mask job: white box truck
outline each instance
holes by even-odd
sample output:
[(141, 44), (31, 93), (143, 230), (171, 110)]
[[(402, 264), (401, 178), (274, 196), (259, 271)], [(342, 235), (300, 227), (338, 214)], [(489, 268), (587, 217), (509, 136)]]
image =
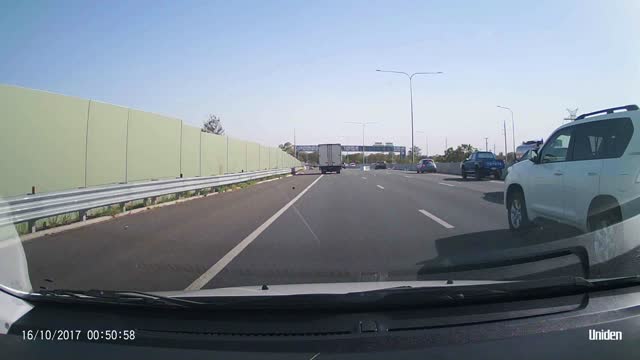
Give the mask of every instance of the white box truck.
[(318, 144), (319, 158), (319, 167), (322, 173), (333, 172), (340, 173), (342, 166), (341, 144)]

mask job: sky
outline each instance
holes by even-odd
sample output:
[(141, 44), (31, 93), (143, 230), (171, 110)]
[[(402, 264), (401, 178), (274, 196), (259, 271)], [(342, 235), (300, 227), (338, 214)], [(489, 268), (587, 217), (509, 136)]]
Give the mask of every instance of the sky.
[(491, 150), (504, 151), (503, 122), (507, 120), (509, 149), (512, 145), (511, 114), (495, 105), (513, 108), (516, 143), (548, 137), (568, 114), (565, 108), (580, 108), (579, 113), (639, 102), (640, 80), (640, 23), (637, 19), (640, 1), (311, 1), (139, 1), (0, 1), (0, 82), (106, 102), (175, 117), (198, 127), (210, 112), (220, 117), (229, 136), (273, 146), (293, 139), (294, 128), (298, 144), (338, 143), (362, 144), (362, 126), (346, 122), (374, 122), (366, 127), (365, 143), (389, 142), (410, 147), (411, 141), (409, 82), (403, 75), (375, 72), (379, 69), (413, 72), (444, 72), (440, 75), (418, 75), (413, 78), (414, 127), (416, 145), (423, 149), (429, 142), (429, 154), (442, 153), (446, 143), (451, 147), (465, 142), (484, 149), (486, 136)]

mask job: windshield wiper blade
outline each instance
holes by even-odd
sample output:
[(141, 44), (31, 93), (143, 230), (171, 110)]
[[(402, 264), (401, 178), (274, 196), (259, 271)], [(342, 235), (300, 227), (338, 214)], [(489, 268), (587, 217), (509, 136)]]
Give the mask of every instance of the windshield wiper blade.
[(580, 277), (565, 276), (552, 278), (473, 285), (456, 285), (454, 280), (452, 284), (433, 287), (401, 286), (365, 291), (340, 294), (328, 294), (324, 293), (292, 295), (226, 296), (198, 296), (196, 301), (186, 293), (182, 296), (170, 297), (136, 291), (118, 291), (92, 290), (82, 291), (61, 289), (57, 290), (43, 290), (38, 293), (29, 294), (29, 299), (36, 301), (59, 301), (63, 302), (175, 307), (215, 310), (305, 310), (314, 309), (343, 310), (352, 309), (360, 311), (373, 309), (417, 307), (445, 305), (457, 305), (530, 299), (570, 295), (640, 285), (640, 276), (633, 276), (605, 279), (587, 279)]
[(100, 290), (78, 290), (56, 289), (54, 290), (43, 290), (29, 295), (29, 300), (47, 300), (64, 301), (87, 303), (99, 303), (129, 305), (160, 306), (185, 307), (192, 307), (204, 304), (196, 301), (178, 298), (169, 297), (138, 291), (122, 291)]
[(600, 279), (587, 280), (593, 285), (595, 289), (600, 290), (612, 289), (617, 288), (640, 285), (640, 275), (631, 275), (633, 276), (628, 276), (612, 278)]
[(533, 280), (527, 280), (507, 282), (498, 282), (491, 284), (455, 286), (455, 280), (452, 285), (433, 287), (417, 287), (406, 289), (397, 289), (393, 288), (376, 290), (360, 293), (353, 293), (361, 296), (374, 295), (386, 301), (393, 301), (393, 298), (402, 299), (406, 296), (414, 297), (415, 300), (423, 299), (428, 302), (437, 301), (458, 301), (463, 302), (468, 301), (472, 302), (490, 300), (536, 298), (568, 295), (640, 285), (640, 276), (632, 276), (604, 279), (588, 279), (581, 277), (565, 276)]
[(324, 293), (292, 295), (229, 296), (197, 297), (209, 309), (242, 310), (302, 310), (315, 309), (338, 310), (379, 310), (385, 308), (397, 308), (457, 305), (543, 298), (578, 294), (627, 286), (640, 285), (640, 276), (611, 279), (590, 280), (580, 277), (565, 276), (553, 278), (507, 282), (500, 282), (478, 285), (457, 285), (453, 284), (433, 287), (405, 286), (339, 294), (328, 294)]

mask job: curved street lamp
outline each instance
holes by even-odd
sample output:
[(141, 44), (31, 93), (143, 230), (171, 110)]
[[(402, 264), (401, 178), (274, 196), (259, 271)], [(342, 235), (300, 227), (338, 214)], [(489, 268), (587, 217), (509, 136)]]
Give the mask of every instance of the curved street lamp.
[[(510, 111), (511, 115), (512, 125), (512, 134), (513, 150), (514, 162), (515, 160), (516, 154), (515, 135), (514, 116), (512, 109), (511, 109), (508, 107), (497, 105), (498, 108), (504, 109)], [(509, 160), (508, 159), (507, 154), (505, 154), (505, 159)]]
[(418, 72), (410, 74), (400, 71), (396, 71), (384, 70), (376, 69), (377, 72), (392, 73), (405, 75), (409, 79), (410, 91), (410, 103), (411, 125), (411, 143), (412, 163), (415, 163), (414, 146), (414, 118), (413, 113), (412, 82), (412, 78), (416, 75), (430, 75), (443, 74), (443, 72)]

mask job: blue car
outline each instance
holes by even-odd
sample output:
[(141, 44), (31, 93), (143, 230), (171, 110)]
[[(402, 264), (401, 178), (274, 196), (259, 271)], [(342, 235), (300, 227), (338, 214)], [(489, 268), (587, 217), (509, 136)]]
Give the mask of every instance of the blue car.
[(493, 153), (489, 152), (476, 151), (469, 156), (461, 165), (461, 174), (463, 179), (466, 179), (468, 175), (473, 175), (476, 180), (480, 180), (484, 177), (493, 175), (495, 179), (500, 179), (505, 166), (504, 160), (498, 160)]

